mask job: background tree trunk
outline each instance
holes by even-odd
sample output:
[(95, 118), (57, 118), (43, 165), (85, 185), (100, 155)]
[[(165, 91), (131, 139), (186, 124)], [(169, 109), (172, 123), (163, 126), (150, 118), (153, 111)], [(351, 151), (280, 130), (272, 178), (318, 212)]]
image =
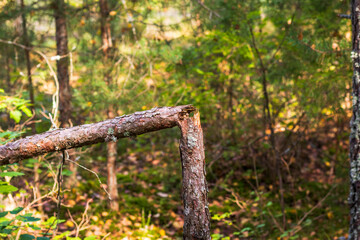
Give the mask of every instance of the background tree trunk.
[[(31, 46), (28, 36), (27, 24), (26, 17), (24, 0), (20, 0), (20, 2), (22, 13), (21, 18), (22, 16), (22, 26), (23, 44), (28, 48), (24, 48), (27, 72), (28, 84), (28, 89), (30, 101), (31, 105), (30, 108), (33, 114), (35, 115), (35, 107), (34, 90), (33, 86), (31, 68), (30, 51), (29, 49)], [(39, 173), (40, 163), (38, 158), (38, 161), (34, 162), (34, 169), (33, 167), (34, 175), (34, 184), (36, 197), (39, 199), (41, 198), (40, 187), (40, 183), (39, 179), (40, 179)], [(36, 129), (35, 122), (34, 122), (29, 126), (31, 126), (32, 134), (36, 134)], [(38, 204), (40, 212), (41, 211), (43, 211), (41, 200), (39, 200), (39, 204)]]
[[(102, 47), (104, 55), (104, 61), (106, 65), (105, 68), (105, 78), (107, 82), (108, 87), (110, 88), (112, 83), (112, 78), (110, 75), (110, 71), (107, 70), (106, 66), (110, 66), (111, 63), (106, 63), (109, 57), (109, 51), (112, 49), (111, 31), (109, 20), (109, 12), (108, 7), (107, 0), (99, 0), (100, 13), (101, 31), (102, 43)], [(108, 173), (107, 183), (109, 190), (110, 195), (112, 200), (110, 202), (110, 209), (114, 211), (118, 211), (119, 209), (118, 204), (118, 200), (119, 196), (117, 186), (116, 166), (117, 154), (117, 146), (116, 142), (111, 141), (107, 143), (107, 175)], [(109, 119), (114, 118), (114, 111), (112, 106), (110, 104), (107, 114)]]
[(103, 51), (105, 55), (106, 58), (108, 54), (108, 50), (113, 47), (112, 46), (111, 31), (109, 19), (109, 12), (108, 7), (107, 0), (99, 0), (100, 13), (101, 17), (100, 19), (101, 25), (102, 46)]
[(71, 91), (69, 81), (69, 73), (68, 69), (69, 65), (68, 50), (68, 44), (66, 22), (65, 9), (65, 5), (64, 0), (55, 0), (54, 3), (54, 11), (56, 30), (56, 35), (57, 55), (61, 57), (57, 62), (57, 69), (59, 84), (59, 109), (60, 113), (59, 117), (60, 127), (70, 127), (71, 111), (72, 111), (71, 106)]
[[(60, 127), (66, 128), (71, 126), (71, 115), (72, 111), (71, 100), (72, 97), (70, 84), (69, 81), (69, 65), (68, 46), (68, 42), (66, 22), (66, 16), (65, 5), (64, 0), (55, 0), (53, 3), (54, 9), (54, 13), (56, 29), (56, 35), (57, 55), (61, 57), (57, 62), (57, 70), (59, 85), (59, 117)], [(70, 163), (69, 167), (73, 174), (69, 178), (66, 184), (68, 188), (72, 184), (76, 182), (77, 169), (75, 163)], [(68, 153), (71, 160), (75, 162), (75, 151), (71, 149)]]
[[(22, 16), (22, 29), (23, 43), (27, 48), (24, 49), (26, 64), (27, 71), (28, 87), (29, 96), (31, 105), (30, 108), (33, 113), (34, 113), (35, 107), (34, 92), (32, 80), (31, 71), (30, 51), (29, 49), (31, 46), (30, 42), (28, 38), (27, 24), (25, 10), (24, 0), (20, 0), (20, 2), (22, 13), (21, 18)], [(31, 123), (32, 134), (36, 134), (35, 123)]]
[(10, 94), (12, 86), (11, 85), (11, 70), (10, 63), (11, 59), (8, 53), (6, 53), (5, 63), (6, 73), (6, 91)]
[(352, 42), (352, 53), (354, 73), (352, 81), (353, 85), (352, 91), (353, 101), (353, 113), (350, 125), (351, 129), (350, 140), (350, 193), (349, 197), (350, 211), (351, 216), (350, 221), (349, 240), (360, 240), (360, 164), (359, 157), (360, 143), (359, 139), (360, 127), (360, 60), (359, 56), (360, 52), (359, 43), (360, 45), (360, 28), (359, 24), (360, 12), (360, 0), (352, 0), (351, 5), (352, 35), (353, 35)]

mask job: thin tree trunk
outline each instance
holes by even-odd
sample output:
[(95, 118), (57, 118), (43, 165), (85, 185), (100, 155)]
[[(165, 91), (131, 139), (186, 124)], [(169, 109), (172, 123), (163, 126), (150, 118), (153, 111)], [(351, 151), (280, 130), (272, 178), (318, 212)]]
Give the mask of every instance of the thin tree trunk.
[[(118, 211), (119, 210), (119, 206), (118, 202), (119, 196), (117, 186), (116, 166), (117, 154), (117, 146), (116, 141), (111, 141), (107, 142), (107, 172), (108, 176), (107, 181), (107, 185), (109, 189), (109, 193), (111, 198), (109, 205), (110, 209), (114, 211)], [(114, 116), (113, 111), (111, 108), (108, 113), (109, 118), (113, 118)]]
[(42, 204), (40, 188), (40, 176), (39, 172), (40, 168), (40, 163), (41, 159), (40, 157), (35, 161), (34, 166), (34, 183), (36, 196), (38, 200), (38, 207), (40, 212), (43, 212), (43, 208)]
[[(35, 108), (34, 91), (33, 86), (31, 69), (30, 52), (29, 48), (32, 47), (28, 38), (27, 23), (25, 11), (25, 7), (24, 0), (20, 0), (21, 7), (22, 13), (21, 18), (22, 16), (22, 27), (23, 43), (26, 48), (24, 48), (27, 72), (28, 84), (28, 89), (30, 100), (31, 105), (30, 108), (33, 114), (35, 114)], [(41, 198), (39, 176), (39, 170), (40, 164), (37, 160), (34, 164), (34, 184), (36, 197), (39, 199)], [(29, 126), (31, 126), (32, 134), (36, 134), (36, 129), (35, 122), (34, 122)], [(41, 200), (39, 200), (39, 211), (43, 211), (42, 207)]]
[[(72, 109), (71, 102), (72, 96), (71, 89), (69, 81), (69, 66), (68, 47), (68, 43), (66, 21), (66, 16), (65, 5), (64, 0), (54, 0), (53, 4), (54, 6), (54, 13), (56, 29), (56, 35), (57, 55), (61, 57), (57, 62), (57, 69), (59, 85), (59, 117), (60, 127), (65, 128), (71, 126), (71, 117)], [(72, 184), (76, 183), (77, 169), (75, 163), (69, 162), (69, 168), (72, 174), (67, 180), (66, 185), (68, 188)], [(71, 160), (75, 162), (75, 151), (71, 149), (68, 153)]]
[(120, 210), (119, 209), (118, 198), (119, 197), (118, 193), (117, 184), (116, 167), (117, 151), (117, 147), (116, 142), (111, 141), (107, 143), (107, 175), (108, 173), (107, 184), (109, 189), (109, 193), (111, 198), (109, 205), (111, 210), (116, 211)]
[(102, 46), (103, 44), (102, 48), (105, 55), (106, 58), (108, 54), (108, 50), (113, 47), (112, 46), (111, 31), (109, 19), (109, 12), (108, 7), (107, 0), (99, 0), (99, 3), (101, 18), (100, 17), (101, 26)]
[[(108, 173), (107, 184), (109, 189), (109, 193), (111, 198), (110, 205), (110, 209), (114, 211), (118, 211), (119, 209), (118, 200), (119, 196), (117, 186), (116, 166), (117, 154), (117, 146), (116, 142), (111, 141), (107, 143), (107, 175)], [(110, 66), (111, 63), (107, 63), (109, 55), (109, 51), (112, 49), (111, 30), (109, 20), (109, 12), (108, 7), (107, 0), (99, 0), (100, 13), (101, 17), (100, 18), (101, 27), (102, 47), (104, 55), (104, 63)], [(108, 87), (110, 88), (112, 83), (112, 79), (109, 72), (106, 70), (105, 78), (107, 82)], [(112, 106), (110, 106), (107, 112), (108, 118), (114, 118), (114, 111)]]
[[(24, 0), (20, 0), (22, 13), (21, 18), (22, 16), (22, 29), (23, 43), (26, 48), (24, 48), (25, 57), (26, 63), (27, 73), (28, 85), (28, 89), (30, 100), (31, 105), (30, 108), (34, 114), (35, 105), (34, 94), (34, 92), (31, 73), (31, 68), (30, 53), (29, 49), (31, 45), (28, 38), (27, 27), (27, 23), (26, 19), (25, 10)], [(32, 123), (31, 125), (32, 133), (34, 134), (36, 133), (35, 124), (36, 123)]]
[(11, 75), (10, 58), (7, 52), (5, 61), (6, 73), (6, 89), (9, 94), (10, 94), (11, 88), (12, 90), (11, 83)]
[(352, 78), (353, 113), (350, 125), (351, 129), (350, 138), (350, 193), (349, 197), (350, 213), (350, 219), (349, 240), (360, 240), (360, 160), (359, 162), (360, 156), (359, 152), (360, 150), (360, 141), (359, 137), (360, 131), (360, 57), (360, 46), (359, 48), (360, 40), (360, 28), (359, 24), (360, 14), (360, 0), (351, 0), (351, 7), (352, 33), (353, 36), (352, 41), (352, 51), (351, 56), (353, 60), (353, 80)]
[(270, 131), (270, 143), (272, 150), (272, 154), (274, 158), (275, 162), (275, 167), (277, 176), (279, 183), (279, 188), (280, 202), (282, 214), (282, 226), (285, 231), (286, 229), (286, 218), (285, 211), (284, 192), (283, 181), (281, 169), (281, 157), (276, 145), (276, 138), (274, 128), (275, 122), (273, 116), (273, 114), (270, 109), (270, 100), (268, 91), (267, 70), (264, 63), (259, 50), (257, 47), (255, 38), (252, 27), (249, 23), (249, 29), (251, 36), (252, 40), (252, 44), (258, 58), (260, 65), (261, 76), (262, 84), (262, 88), (264, 100), (264, 106), (263, 110), (265, 126), (264, 127), (265, 133), (268, 128)]
[(70, 127), (71, 111), (72, 111), (71, 104), (71, 91), (69, 81), (69, 72), (68, 70), (69, 66), (68, 47), (67, 30), (66, 26), (65, 5), (64, 0), (54, 0), (54, 13), (56, 29), (56, 35), (57, 55), (61, 57), (57, 62), (57, 69), (59, 84), (59, 109), (60, 113), (59, 118), (61, 128), (62, 127)]
[[(229, 81), (229, 85), (227, 90), (228, 94), (228, 110), (229, 116), (227, 120), (228, 127), (230, 134), (230, 136), (233, 142), (236, 142), (236, 134), (234, 130), (235, 128), (235, 123), (233, 119), (233, 115), (234, 111), (233, 109), (234, 87), (234, 80), (232, 77)], [(232, 62), (231, 64), (230, 70), (232, 73)]]

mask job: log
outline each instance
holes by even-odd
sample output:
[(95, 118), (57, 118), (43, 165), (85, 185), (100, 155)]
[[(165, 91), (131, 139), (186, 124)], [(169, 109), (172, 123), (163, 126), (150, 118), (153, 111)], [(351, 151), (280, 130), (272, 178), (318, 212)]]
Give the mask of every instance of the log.
[(58, 129), (20, 139), (0, 146), (0, 165), (15, 163), (21, 160), (52, 152), (75, 148), (102, 142), (115, 141), (120, 138), (134, 136), (167, 128), (171, 128), (177, 126), (177, 122), (187, 116), (191, 112), (195, 111), (195, 107), (191, 105), (182, 105), (184, 106), (154, 108), (148, 111), (136, 112), (132, 114), (122, 116), (96, 123), (77, 126), (72, 128)]
[(134, 136), (167, 128), (171, 128), (177, 126), (181, 129), (180, 150), (182, 169), (182, 195), (184, 206), (184, 226), (183, 239), (188, 240), (198, 239), (199, 240), (210, 240), (210, 216), (207, 197), (208, 191), (206, 179), (205, 164), (205, 157), (203, 139), (203, 134), (200, 122), (199, 112), (197, 110), (192, 118), (189, 114), (197, 109), (191, 105), (185, 105), (183, 106), (154, 108), (150, 110), (122, 116), (96, 123), (83, 125), (75, 127), (63, 129), (58, 129), (20, 139), (6, 144), (0, 147), (0, 165), (15, 163), (21, 160), (52, 152), (75, 148), (102, 142), (115, 141), (119, 138)]
[(179, 126), (181, 130), (180, 149), (182, 168), (182, 195), (184, 206), (184, 216), (183, 239), (188, 240), (198, 239), (199, 240), (207, 240), (211, 239), (210, 230), (210, 216), (207, 198), (208, 191), (206, 179), (205, 164), (205, 158), (202, 129), (200, 123), (200, 117), (199, 112), (196, 112), (193, 117), (189, 117), (179, 120)]

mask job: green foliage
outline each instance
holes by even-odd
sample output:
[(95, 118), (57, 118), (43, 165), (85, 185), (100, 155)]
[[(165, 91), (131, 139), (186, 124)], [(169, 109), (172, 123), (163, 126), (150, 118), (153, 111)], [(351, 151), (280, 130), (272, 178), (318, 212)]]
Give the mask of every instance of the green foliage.
[[(78, 125), (107, 119), (109, 109), (117, 116), (158, 106), (193, 104), (200, 110), (206, 148), (210, 206), (212, 217), (213, 239), (333, 238), (344, 234), (347, 223), (346, 200), (348, 186), (340, 184), (322, 206), (318, 207), (299, 224), (300, 219), (321, 200), (329, 190), (327, 184), (344, 183), (347, 178), (347, 162), (348, 120), (351, 113), (351, 69), (349, 48), (351, 39), (350, 22), (336, 15), (348, 12), (348, 1), (324, 0), (259, 0), (195, 1), (124, 1), (107, 0), (113, 45), (105, 58), (102, 48), (98, 0), (79, 1), (71, 0), (66, 2), (69, 55), (72, 95), (72, 124)], [(15, 236), (19, 229), (28, 229), (20, 238), (28, 239), (47, 228), (53, 230), (57, 224), (64, 223), (55, 239), (100, 239), (108, 233), (116, 240), (122, 237), (159, 239), (174, 238), (181, 236), (181, 166), (178, 155), (177, 128), (128, 140), (118, 141), (118, 179), (120, 213), (110, 213), (106, 207), (106, 198), (93, 174), (82, 170), (77, 171), (79, 181), (64, 187), (64, 203), (77, 223), (82, 218), (86, 199), (94, 199), (88, 214), (99, 218), (77, 236), (73, 235), (74, 224), (51, 217), (43, 222), (20, 207), (0, 213), (1, 236)], [(25, 121), (33, 115), (30, 109), (25, 55), (22, 48), (0, 42), (0, 61), (3, 65), (0, 76), (0, 144), (4, 144), (14, 139), (31, 134)], [(39, 50), (47, 56), (54, 68), (57, 63), (50, 58), (57, 55), (54, 35), (53, 8), (48, 1), (31, 1), (25, 1), (25, 8), (21, 9), (15, 1), (2, 1), (0, 39), (22, 43), (20, 15), (25, 14), (28, 20), (28, 34), (33, 50)], [(41, 161), (37, 159), (26, 160), (19, 166), (0, 167), (0, 195), (9, 195), (24, 203), (30, 202), (34, 193), (32, 168), (40, 174), (41, 194), (52, 190), (55, 154), (47, 156)], [(53, 95), (57, 89), (52, 74), (42, 58), (31, 50), (31, 70), (35, 94), (36, 130), (40, 133), (49, 129), (50, 121), (46, 119), (53, 106)], [(83, 148), (77, 157), (86, 167), (99, 173), (102, 182), (106, 183), (106, 149), (104, 145)], [(279, 181), (275, 171), (280, 168), (284, 185), (284, 213), (279, 200)], [(45, 205), (44, 217), (54, 215), (54, 206)], [(275, 162), (273, 149), (277, 150), (282, 159), (279, 167)], [(66, 167), (62, 173), (65, 180), (74, 173)], [(274, 129), (275, 147), (271, 141), (269, 122)], [(265, 113), (269, 107), (271, 121)], [(263, 91), (267, 90), (268, 106)], [(50, 238), (39, 234), (41, 240)], [(96, 232), (96, 237), (86, 236)]]
[(0, 185), (0, 193), (3, 194), (7, 194), (18, 190), (19, 189), (11, 185), (6, 182), (2, 182), (1, 180)]
[(0, 112), (4, 111), (5, 110), (9, 113), (11, 118), (17, 123), (19, 123), (21, 119), (22, 115), (22, 113), (27, 114), (25, 115), (31, 118), (32, 114), (29, 108), (28, 109), (29, 101), (21, 98), (9, 96), (5, 95), (4, 89), (0, 89)]
[(1, 174), (0, 172), (0, 177), (4, 177), (7, 176), (9, 177), (20, 176), (24, 175), (24, 173), (18, 172), (2, 172)]
[(31, 235), (27, 234), (21, 234), (20, 236), (20, 240), (30, 240), (35, 239), (35, 237)]

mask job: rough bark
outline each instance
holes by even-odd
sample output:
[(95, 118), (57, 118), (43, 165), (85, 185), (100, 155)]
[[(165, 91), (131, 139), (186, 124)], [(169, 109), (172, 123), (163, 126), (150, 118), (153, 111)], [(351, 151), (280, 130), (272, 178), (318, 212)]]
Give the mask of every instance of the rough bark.
[[(22, 13), (21, 18), (22, 16), (22, 27), (23, 43), (26, 48), (24, 48), (25, 57), (26, 61), (27, 74), (28, 82), (28, 90), (31, 104), (30, 108), (34, 113), (35, 106), (34, 93), (32, 80), (31, 71), (30, 50), (28, 49), (32, 46), (31, 45), (28, 38), (27, 27), (27, 23), (26, 19), (25, 10), (24, 0), (20, 0), (20, 2)], [(31, 123), (32, 134), (36, 134), (35, 123)]]
[(352, 51), (351, 56), (353, 60), (353, 77), (352, 81), (353, 113), (350, 125), (351, 129), (350, 138), (350, 192), (349, 196), (350, 214), (350, 219), (349, 240), (360, 240), (360, 157), (359, 153), (360, 149), (360, 82), (360, 42), (360, 28), (359, 24), (360, 14), (360, 0), (352, 0), (351, 5), (352, 35), (353, 33), (352, 42)]
[(194, 117), (185, 118), (179, 121), (179, 126), (181, 130), (180, 148), (182, 167), (182, 174), (183, 178), (182, 187), (182, 194), (184, 205), (184, 226), (183, 239), (187, 240), (198, 239), (211, 239), (210, 234), (210, 216), (207, 199), (208, 187), (207, 189), (205, 166), (205, 158), (202, 129), (200, 123), (199, 113), (195, 112)]
[[(68, 44), (67, 32), (66, 19), (66, 13), (65, 4), (64, 0), (53, 0), (56, 34), (56, 39), (57, 55), (61, 57), (57, 62), (57, 72), (59, 84), (59, 119), (60, 127), (65, 128), (71, 126), (71, 119), (72, 107), (71, 102), (72, 96), (70, 84), (69, 73), (69, 67)], [(75, 164), (73, 162), (69, 163), (69, 168), (72, 174), (66, 183), (66, 187), (70, 187), (70, 185), (76, 182), (77, 168)], [(75, 152), (73, 149), (68, 152), (70, 160), (75, 161)]]
[(52, 152), (75, 148), (102, 142), (116, 141), (118, 138), (122, 138), (139, 135), (146, 133), (176, 126), (178, 121), (184, 118), (185, 115), (195, 110), (194, 106), (188, 105), (183, 106), (155, 108), (150, 110), (122, 116), (96, 123), (83, 125), (64, 129), (58, 129), (31, 136), (0, 146), (0, 165), (3, 165), (18, 162), (21, 160)]
[(53, 0), (54, 13), (56, 29), (56, 37), (57, 55), (61, 57), (57, 62), (57, 69), (59, 84), (59, 119), (61, 127), (69, 127), (69, 121), (71, 118), (71, 96), (72, 98), (71, 90), (69, 82), (69, 69), (68, 44), (66, 23), (65, 6), (64, 0)]

